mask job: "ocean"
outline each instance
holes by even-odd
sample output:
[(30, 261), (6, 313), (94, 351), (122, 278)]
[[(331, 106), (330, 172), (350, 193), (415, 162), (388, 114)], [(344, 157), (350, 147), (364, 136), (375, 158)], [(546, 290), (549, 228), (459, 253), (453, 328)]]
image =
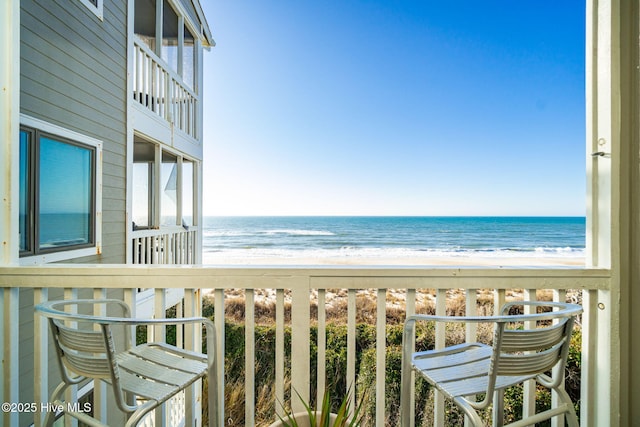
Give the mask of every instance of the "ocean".
[(542, 258), (583, 258), (585, 254), (585, 217), (367, 217), (205, 217), (203, 233), (203, 259), (205, 263), (215, 263), (220, 259), (250, 262), (257, 259), (325, 259), (346, 260), (359, 258), (378, 259), (404, 259), (425, 257)]

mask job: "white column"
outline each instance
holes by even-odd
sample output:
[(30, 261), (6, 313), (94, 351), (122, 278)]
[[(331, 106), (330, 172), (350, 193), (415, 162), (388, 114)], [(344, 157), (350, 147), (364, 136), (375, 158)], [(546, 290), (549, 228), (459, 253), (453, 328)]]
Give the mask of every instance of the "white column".
[[(0, 171), (0, 243), (0, 265), (14, 265), (18, 263), (19, 246), (18, 242), (19, 154), (19, 134), (20, 32), (20, 0), (6, 0), (0, 3)], [(19, 402), (19, 342), (18, 338), (19, 306), (19, 288), (6, 288), (0, 292), (0, 305), (3, 311), (0, 321), (0, 329), (3, 335), (0, 341), (0, 352), (3, 358), (0, 379), (3, 385), (0, 389), (0, 402)], [(0, 425), (19, 425), (18, 413), (2, 413)]]
[(19, 109), (20, 73), (20, 0), (4, 0), (0, 5), (0, 168), (1, 172), (0, 177), (0, 237), (0, 265), (14, 265), (18, 263), (19, 244), (18, 239), (19, 164)]
[[(588, 354), (582, 370), (583, 391), (581, 413), (588, 415), (581, 417), (581, 425), (608, 425), (615, 426), (620, 424), (621, 391), (624, 387), (621, 371), (621, 339), (627, 339), (621, 332), (621, 320), (624, 301), (621, 301), (621, 238), (620, 221), (627, 206), (620, 193), (622, 178), (621, 159), (621, 117), (622, 99), (620, 46), (621, 40), (621, 5), (628, 4), (625, 0), (589, 0), (587, 4), (586, 35), (586, 100), (587, 118), (586, 137), (587, 189), (587, 227), (586, 258), (587, 266), (611, 269), (612, 277), (610, 289), (585, 294), (584, 308), (590, 334), (583, 335), (583, 354)], [(595, 324), (590, 319), (597, 320)]]

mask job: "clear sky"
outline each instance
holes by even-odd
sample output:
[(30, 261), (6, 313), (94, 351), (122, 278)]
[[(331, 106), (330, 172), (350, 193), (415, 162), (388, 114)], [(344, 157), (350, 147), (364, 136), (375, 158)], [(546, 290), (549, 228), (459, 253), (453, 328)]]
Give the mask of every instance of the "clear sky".
[(414, 1), (388, 0), (201, 0), (217, 45), (204, 56), (204, 215), (585, 215), (585, 127), (584, 72), (585, 6), (583, 0), (418, 0)]

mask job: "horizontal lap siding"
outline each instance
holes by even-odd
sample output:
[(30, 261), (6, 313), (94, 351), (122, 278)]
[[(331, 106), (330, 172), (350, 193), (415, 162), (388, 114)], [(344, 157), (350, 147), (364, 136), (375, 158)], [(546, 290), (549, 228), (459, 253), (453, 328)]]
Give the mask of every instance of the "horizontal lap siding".
[(126, 89), (127, 7), (126, 0), (104, 1), (104, 21), (100, 20), (78, 0), (50, 0), (46, 1), (22, 0), (21, 5), (21, 112), (28, 115), (99, 140), (103, 141), (102, 208), (102, 255), (77, 259), (72, 262), (94, 262), (125, 263), (126, 131)]

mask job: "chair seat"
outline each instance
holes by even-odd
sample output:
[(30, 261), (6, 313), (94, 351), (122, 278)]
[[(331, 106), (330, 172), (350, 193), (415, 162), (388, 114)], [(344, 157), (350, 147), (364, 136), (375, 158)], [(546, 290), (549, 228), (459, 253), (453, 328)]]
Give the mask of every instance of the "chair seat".
[(162, 403), (207, 373), (207, 357), (171, 346), (160, 343), (147, 343), (133, 348), (116, 356), (116, 362), (120, 369), (122, 389), (132, 393), (141, 398)]
[[(450, 398), (461, 396), (468, 396), (480, 393), (486, 392), (488, 384), (490, 363), (493, 351), (493, 347), (480, 343), (471, 343), (452, 346), (442, 350), (434, 350), (414, 353), (412, 360), (414, 370), (420, 374), (430, 383)], [(497, 375), (495, 389), (502, 389), (522, 382), (537, 375), (525, 376), (511, 376)]]

